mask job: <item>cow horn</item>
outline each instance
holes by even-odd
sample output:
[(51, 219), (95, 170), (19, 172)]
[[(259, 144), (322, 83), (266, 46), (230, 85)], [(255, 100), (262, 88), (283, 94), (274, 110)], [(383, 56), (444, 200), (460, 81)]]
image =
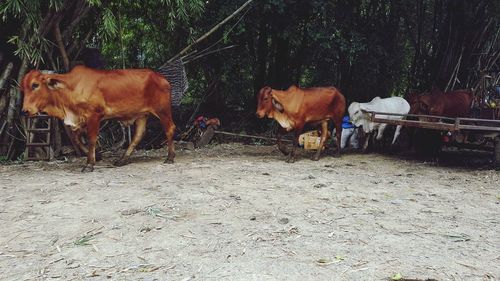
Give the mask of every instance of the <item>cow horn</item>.
[(281, 113), (285, 112), (284, 111), (284, 108), (283, 108), (282, 104), (275, 100), (277, 99), (273, 98), (272, 97), (272, 101), (273, 107)]

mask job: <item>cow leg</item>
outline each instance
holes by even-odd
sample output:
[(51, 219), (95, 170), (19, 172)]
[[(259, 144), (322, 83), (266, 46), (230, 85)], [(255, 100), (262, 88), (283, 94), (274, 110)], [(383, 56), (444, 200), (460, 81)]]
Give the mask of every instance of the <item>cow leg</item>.
[(302, 133), (302, 127), (299, 128), (295, 129), (293, 142), (292, 149), (286, 161), (288, 163), (294, 163), (296, 159), (295, 160), (295, 155), (296, 147), (298, 146), (298, 142), (300, 134)]
[(163, 112), (159, 114), (159, 117), (166, 134), (168, 145), (168, 152), (167, 159), (163, 162), (170, 164), (174, 163), (175, 153), (174, 144), (173, 140), (176, 126), (175, 125), (172, 118), (171, 113), (169, 110), (167, 114)]
[(145, 133), (147, 120), (147, 116), (143, 116), (145, 117), (140, 118), (135, 121), (135, 132), (132, 140), (127, 149), (124, 153), (120, 159), (116, 160), (113, 164), (116, 166), (122, 166), (127, 164), (130, 163), (130, 156), (134, 150), (137, 145), (139, 144), (143, 137)]
[(87, 162), (86, 166), (83, 167), (82, 172), (86, 172), (87, 171), (91, 172), (94, 170), (94, 166), (96, 161), (95, 155), (95, 151), (98, 133), (99, 133), (99, 129), (100, 117), (98, 116), (91, 116), (88, 121), (87, 124), (87, 131), (88, 145)]
[(397, 139), (400, 134), (400, 132), (402, 128), (401, 124), (400, 126), (399, 124), (396, 128), (394, 135), (393, 142), (392, 140), (392, 145), (394, 145)]
[(88, 154), (88, 149), (83, 143), (81, 139), (81, 133), (82, 133), (81, 129), (78, 129), (74, 130), (70, 129), (70, 137), (72, 142), (77, 145), (81, 152), (85, 154)]
[[(342, 118), (339, 119), (334, 122), (335, 130), (335, 135), (336, 141), (335, 139), (337, 149), (336, 152), (334, 152), (333, 156), (336, 157), (340, 157), (341, 151), (341, 147), (342, 129)], [(332, 141), (334, 137), (334, 136), (332, 133)], [(353, 136), (355, 135), (351, 135), (351, 139)]]
[(353, 148), (357, 150), (358, 148), (359, 150), (359, 130), (361, 129), (355, 128), (354, 128), (351, 136), (349, 141), (352, 147)]
[(312, 160), (317, 161), (319, 160), (321, 152), (322, 152), (324, 144), (325, 144), (327, 138), (328, 132), (328, 123), (329, 122), (325, 121), (321, 123), (321, 134), (320, 143), (318, 149), (315, 154)]
[(289, 151), (286, 146), (286, 145), (283, 144), (282, 139), (283, 135), (287, 132), (286, 131), (284, 128), (280, 127), (278, 130), (277, 138), (277, 142), (278, 148), (284, 155), (289, 155), (290, 152)]
[[(80, 148), (80, 152), (86, 155), (88, 154), (88, 149), (86, 145), (82, 142), (82, 135), (83, 131), (82, 129), (78, 129), (74, 130), (69, 129), (70, 134), (69, 135), (72, 143), (76, 145), (79, 150)], [(96, 161), (100, 161), (102, 158), (101, 152), (97, 151), (96, 150), (95, 155)], [(79, 152), (75, 152), (77, 156), (81, 156)]]
[(382, 139), (383, 135), (384, 132), (387, 126), (387, 124), (380, 124), (380, 126), (378, 128), (377, 137), (376, 135), (376, 140), (379, 141)]
[(366, 153), (368, 151), (370, 140), (372, 136), (373, 133), (371, 131), (370, 133), (366, 133), (365, 136), (365, 141), (363, 147), (363, 153)]

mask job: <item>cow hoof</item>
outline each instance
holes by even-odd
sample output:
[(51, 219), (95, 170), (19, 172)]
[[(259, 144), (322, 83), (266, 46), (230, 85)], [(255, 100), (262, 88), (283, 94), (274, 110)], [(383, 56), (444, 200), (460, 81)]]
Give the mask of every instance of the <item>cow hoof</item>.
[(130, 163), (130, 160), (128, 159), (121, 159), (123, 158), (119, 159), (114, 162), (113, 163), (114, 166), (120, 167), (126, 165)]
[(173, 164), (174, 162), (174, 160), (172, 159), (166, 159), (164, 162), (164, 163), (169, 164)]
[(93, 172), (94, 170), (94, 169), (93, 165), (88, 164), (84, 166), (81, 171), (82, 173), (89, 172)]
[(279, 151), (283, 153), (283, 155), (289, 155), (289, 151), (284, 147), (278, 147), (279, 150), (281, 150)]

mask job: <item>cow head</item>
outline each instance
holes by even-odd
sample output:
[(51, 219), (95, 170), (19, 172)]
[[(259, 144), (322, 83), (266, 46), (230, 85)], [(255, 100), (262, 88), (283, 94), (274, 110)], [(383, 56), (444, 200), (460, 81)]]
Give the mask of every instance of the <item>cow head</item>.
[(351, 122), (354, 126), (358, 127), (362, 127), (364, 132), (368, 133), (371, 132), (372, 128), (371, 124), (372, 124), (369, 119), (369, 115), (366, 113), (362, 111), (364, 110), (368, 110), (365, 106), (364, 104), (356, 102), (352, 102), (348, 108), (348, 111)]
[[(410, 114), (423, 115), (435, 115), (434, 103), (432, 98), (433, 98), (431, 94), (423, 94), (421, 95), (420, 95), (415, 99), (411, 105)], [(429, 121), (427, 122), (438, 121), (433, 118), (425, 117), (420, 117), (422, 118), (418, 118), (422, 121)]]
[(357, 127), (362, 126), (362, 119), (364, 119), (365, 115), (362, 111), (363, 109), (361, 104), (357, 102), (352, 102), (348, 108), (348, 110), (351, 122)]
[(284, 111), (283, 105), (276, 100), (272, 93), (272, 88), (266, 86), (260, 90), (257, 99), (258, 103), (257, 107), (256, 114), (258, 118), (262, 118), (266, 117), (273, 118), (275, 110), (281, 113)]
[(24, 76), (21, 85), (21, 90), (24, 94), (23, 106), (22, 111), (26, 114), (31, 116), (41, 112), (46, 112), (48, 108), (55, 105), (54, 95), (59, 95), (58, 90), (66, 88), (65, 83), (57, 79), (50, 76), (50, 74), (44, 74), (37, 70), (32, 70)]
[(405, 100), (409, 103), (411, 107), (413, 107), (413, 103), (414, 105), (418, 99), (419, 95), (419, 93), (415, 91), (410, 91), (404, 96)]

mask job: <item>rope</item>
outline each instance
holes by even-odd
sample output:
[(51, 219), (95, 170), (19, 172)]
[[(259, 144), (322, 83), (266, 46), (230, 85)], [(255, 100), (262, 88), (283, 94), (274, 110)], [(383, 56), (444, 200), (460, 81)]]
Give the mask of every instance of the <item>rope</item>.
[[(250, 138), (260, 139), (276, 141), (278, 140), (275, 138), (266, 137), (260, 136), (243, 134), (233, 133), (222, 131), (216, 130), (215, 133), (218, 134), (224, 135), (241, 137)], [(294, 142), (291, 140), (282, 138), (282, 141), (285, 142)]]

